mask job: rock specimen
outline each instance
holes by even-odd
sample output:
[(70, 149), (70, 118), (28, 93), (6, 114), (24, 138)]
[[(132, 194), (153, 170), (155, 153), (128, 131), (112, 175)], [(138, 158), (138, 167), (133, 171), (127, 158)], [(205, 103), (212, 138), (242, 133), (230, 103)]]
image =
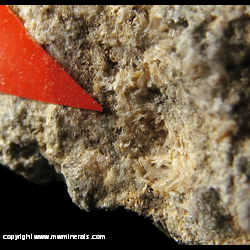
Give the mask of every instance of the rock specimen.
[(49, 181), (63, 174), (73, 201), (81, 208), (89, 211), (93, 209), (113, 209), (121, 206), (153, 219), (155, 224), (180, 243), (191, 244), (250, 244), (250, 239), (250, 34), (250, 8), (243, 6), (11, 6), (30, 34), (73, 78), (82, 87), (103, 106), (103, 112), (96, 112), (34, 101), (4, 94), (0, 94), (0, 162), (13, 170), (38, 183)]

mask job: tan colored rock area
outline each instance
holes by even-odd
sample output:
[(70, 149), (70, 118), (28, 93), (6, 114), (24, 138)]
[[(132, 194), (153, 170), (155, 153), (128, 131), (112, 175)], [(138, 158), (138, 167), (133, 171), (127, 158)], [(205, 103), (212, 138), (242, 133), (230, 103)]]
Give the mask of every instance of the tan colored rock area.
[[(121, 205), (144, 216), (148, 216), (180, 243), (191, 244), (250, 244), (250, 35), (250, 8), (243, 6), (12, 6), (13, 11), (19, 16), (31, 36), (89, 93), (104, 107), (103, 113), (43, 103), (3, 94), (0, 95), (0, 162), (36, 182), (45, 182), (58, 178), (52, 166), (65, 177), (69, 193), (75, 203), (82, 209), (113, 209)], [(41, 180), (40, 171), (47, 171), (47, 177)]]

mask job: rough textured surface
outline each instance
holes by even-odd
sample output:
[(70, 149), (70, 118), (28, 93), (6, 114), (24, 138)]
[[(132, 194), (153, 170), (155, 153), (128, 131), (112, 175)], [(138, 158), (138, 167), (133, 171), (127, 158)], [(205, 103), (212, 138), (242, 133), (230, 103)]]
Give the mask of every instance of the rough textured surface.
[(250, 244), (250, 232), (250, 47), (250, 8), (242, 6), (58, 6), (12, 6), (32, 37), (46, 49), (70, 74), (77, 82), (105, 108), (102, 113), (42, 103), (2, 94), (0, 96), (0, 159), (1, 163), (37, 182), (45, 182), (58, 177), (62, 173), (73, 201), (83, 209), (112, 209), (121, 206), (151, 218), (178, 242), (188, 244)]

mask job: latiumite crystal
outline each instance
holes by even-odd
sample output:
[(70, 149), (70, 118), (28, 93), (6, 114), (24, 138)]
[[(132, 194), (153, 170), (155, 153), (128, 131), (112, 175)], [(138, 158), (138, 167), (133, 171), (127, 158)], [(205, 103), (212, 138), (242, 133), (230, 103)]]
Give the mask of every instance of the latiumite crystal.
[[(65, 177), (71, 199), (81, 208), (89, 211), (93, 209), (111, 209), (122, 206), (143, 216), (148, 216), (178, 242), (188, 244), (250, 244), (250, 239), (250, 18), (250, 9), (246, 6), (11, 6), (30, 34), (70, 75), (84, 89), (103, 107), (103, 112), (92, 111), (44, 103), (4, 94), (0, 94), (0, 163), (38, 183), (40, 170), (53, 168)], [(53, 171), (48, 171), (47, 180), (53, 179)], [(46, 158), (51, 166), (44, 165)]]

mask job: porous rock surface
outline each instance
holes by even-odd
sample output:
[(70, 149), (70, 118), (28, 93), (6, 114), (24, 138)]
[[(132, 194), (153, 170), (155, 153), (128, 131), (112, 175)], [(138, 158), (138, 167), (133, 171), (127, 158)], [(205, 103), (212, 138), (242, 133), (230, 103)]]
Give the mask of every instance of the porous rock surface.
[(11, 6), (33, 38), (96, 100), (103, 106), (103, 113), (44, 103), (4, 94), (0, 94), (0, 163), (38, 183), (56, 179), (63, 174), (73, 201), (81, 208), (89, 211), (93, 209), (112, 209), (122, 206), (144, 216), (151, 217), (154, 222), (179, 243), (190, 244), (250, 244), (250, 239), (250, 18), (250, 8), (243, 6)]

